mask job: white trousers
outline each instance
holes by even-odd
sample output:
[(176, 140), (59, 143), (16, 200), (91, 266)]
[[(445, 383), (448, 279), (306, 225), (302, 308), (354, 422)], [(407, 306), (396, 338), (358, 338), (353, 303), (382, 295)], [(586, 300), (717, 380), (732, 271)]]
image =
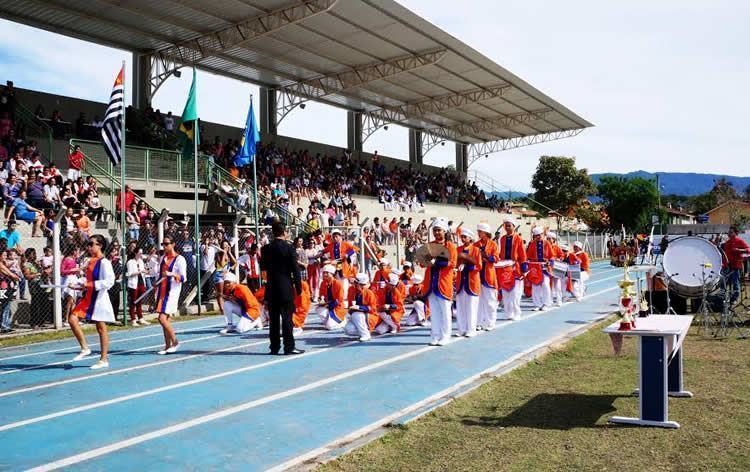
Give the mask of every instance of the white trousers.
[(349, 322), (344, 326), (344, 330), (347, 335), (359, 337), (360, 340), (368, 340), (371, 336), (369, 331), (368, 318), (367, 313), (356, 311), (351, 313)]
[(317, 313), (323, 325), (326, 330), (337, 330), (343, 328), (346, 324), (346, 317), (340, 322), (336, 321), (332, 316), (331, 318), (328, 307), (320, 307), (317, 309)]
[(263, 327), (262, 321), (262, 317), (260, 316), (254, 321), (244, 317), (240, 305), (232, 300), (224, 300), (223, 305), (223, 311), (225, 318), (227, 328), (232, 328), (239, 333), (243, 333), (255, 329), (259, 329)]
[(432, 293), (428, 297), (428, 301), (431, 311), (431, 338), (433, 342), (446, 342), (450, 339), (452, 328), (451, 303), (452, 302)]
[(532, 284), (532, 302), (536, 308), (540, 308), (545, 306), (548, 307), (552, 305), (552, 300), (550, 284), (550, 277), (546, 273), (543, 277), (542, 283), (538, 285)]
[(423, 301), (418, 300), (414, 301), (412, 309), (410, 313), (402, 319), (402, 324), (406, 326), (414, 326), (423, 323), (426, 319), (426, 307)]
[(499, 305), (497, 288), (487, 287), (482, 284), (479, 299), (477, 324), (484, 329), (494, 329), (496, 322), (498, 305)]
[(465, 335), (472, 336), (476, 335), (476, 331), (478, 312), (479, 300), (479, 296), (474, 296), (467, 294), (464, 290), (456, 296), (456, 310), (457, 328), (459, 335)]
[(502, 289), (503, 301), (503, 314), (501, 319), (506, 320), (521, 320), (521, 298), (523, 294), (523, 280), (516, 280), (514, 288), (509, 291)]
[(398, 332), (398, 326), (393, 319), (389, 313), (383, 312), (379, 312), (378, 314), (381, 320), (376, 326), (374, 330), (375, 334), (384, 334), (390, 332)]
[(551, 296), (553, 301), (559, 304), (562, 304), (563, 300), (562, 279), (555, 277), (551, 277)]

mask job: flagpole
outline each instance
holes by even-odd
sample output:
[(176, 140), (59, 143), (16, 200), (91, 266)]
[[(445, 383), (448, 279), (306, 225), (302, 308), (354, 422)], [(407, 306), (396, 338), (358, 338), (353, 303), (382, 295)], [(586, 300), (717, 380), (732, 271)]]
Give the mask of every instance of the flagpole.
[[(257, 150), (257, 142), (256, 144), (256, 151), (253, 157), (253, 189), (254, 207), (253, 214), (255, 225), (255, 240), (256, 244), (260, 245), (259, 222), (258, 194), (257, 179), (257, 167), (256, 163), (258, 155)], [(252, 103), (253, 95), (250, 94), (251, 108), (252, 110)], [(253, 121), (255, 118), (253, 115)]]
[[(194, 157), (194, 207), (195, 213), (194, 220), (195, 226), (194, 233), (196, 253), (197, 292), (198, 308), (198, 315), (201, 316), (202, 302), (201, 271), (200, 266), (201, 253), (200, 244), (199, 217), (199, 211), (198, 172), (198, 152), (199, 130), (199, 121), (197, 116), (193, 123)], [(195, 68), (193, 71), (194, 82), (195, 80)], [(197, 94), (197, 90), (194, 92)]]
[[(123, 74), (122, 81), (123, 92), (122, 109), (122, 132), (120, 156), (121, 156), (121, 187), (120, 191), (121, 195), (121, 209), (120, 213), (121, 227), (121, 259), (120, 263), (124, 273), (126, 257), (125, 251), (127, 246), (126, 235), (126, 216), (125, 200), (126, 202), (125, 189), (126, 161), (126, 127), (125, 86), (126, 81), (125, 66), (125, 62), (123, 59), (122, 64), (122, 70)], [(126, 290), (127, 284), (122, 282), (124, 278), (121, 274), (121, 294), (122, 304), (121, 302), (123, 321), (123, 325), (127, 326), (127, 292)]]

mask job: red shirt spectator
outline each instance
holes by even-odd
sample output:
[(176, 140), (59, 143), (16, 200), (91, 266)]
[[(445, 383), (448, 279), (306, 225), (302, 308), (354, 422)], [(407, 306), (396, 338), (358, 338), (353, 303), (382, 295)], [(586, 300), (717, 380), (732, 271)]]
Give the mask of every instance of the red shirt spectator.
[(76, 145), (74, 152), (69, 155), (69, 168), (79, 171), (81, 170), (83, 165), (84, 159), (84, 154), (80, 151), (80, 147)]
[(734, 229), (730, 229), (729, 234), (729, 238), (723, 245), (723, 249), (727, 257), (729, 269), (741, 269), (744, 259), (742, 254), (747, 254), (750, 248), (746, 242), (738, 237)]
[[(131, 204), (135, 203), (136, 196), (129, 185), (126, 185), (125, 190), (125, 209), (130, 208)], [(116, 200), (116, 208), (118, 212), (121, 210), (121, 205), (122, 201), (121, 192), (118, 190)]]

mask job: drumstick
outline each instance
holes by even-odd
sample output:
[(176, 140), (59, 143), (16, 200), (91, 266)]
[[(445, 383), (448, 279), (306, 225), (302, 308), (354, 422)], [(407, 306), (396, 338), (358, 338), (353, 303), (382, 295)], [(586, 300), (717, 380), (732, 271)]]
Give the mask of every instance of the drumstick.
[(133, 304), (137, 304), (155, 289), (156, 289), (159, 283), (163, 281), (166, 277), (162, 277), (153, 283), (152, 287), (147, 290), (139, 297), (133, 302)]

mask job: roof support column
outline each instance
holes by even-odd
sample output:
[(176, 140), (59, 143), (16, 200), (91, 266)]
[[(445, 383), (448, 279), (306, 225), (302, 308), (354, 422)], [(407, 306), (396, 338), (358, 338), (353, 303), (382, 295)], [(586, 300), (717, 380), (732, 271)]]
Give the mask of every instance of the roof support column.
[(409, 128), (409, 162), (413, 165), (422, 167), (423, 162), (423, 153), (422, 138), (423, 140), (422, 132), (418, 130)]
[(269, 135), (278, 135), (277, 122), (277, 99), (276, 90), (264, 87), (260, 87), (260, 132)]
[(362, 114), (359, 112), (347, 111), (347, 146), (354, 156), (359, 157), (363, 149), (362, 132)]
[(456, 143), (456, 170), (465, 180), (468, 172), (468, 156), (467, 145), (460, 143)]
[(132, 66), (132, 104), (136, 109), (143, 110), (151, 104), (151, 83), (150, 79), (151, 73), (151, 61), (149, 56), (133, 53)]

